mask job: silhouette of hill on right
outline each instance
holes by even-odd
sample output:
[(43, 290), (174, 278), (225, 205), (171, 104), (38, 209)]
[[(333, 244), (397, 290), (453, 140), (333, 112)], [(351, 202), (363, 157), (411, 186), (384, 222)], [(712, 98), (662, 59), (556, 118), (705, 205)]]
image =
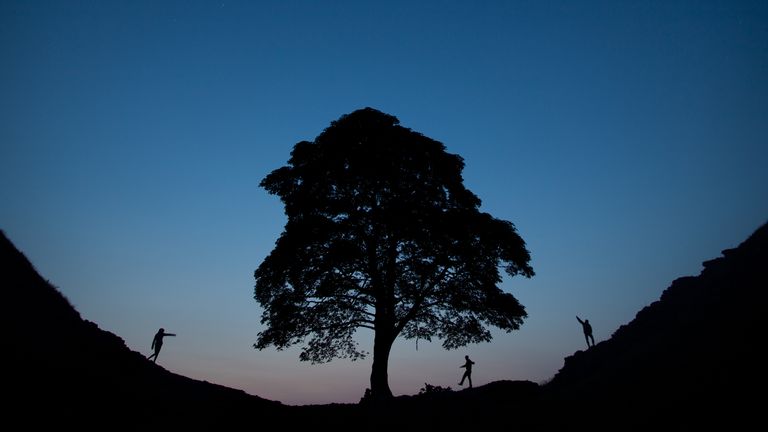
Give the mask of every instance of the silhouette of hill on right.
[(563, 367), (543, 389), (547, 395), (559, 404), (585, 410), (584, 414), (590, 418), (590, 413), (615, 414), (622, 417), (629, 412), (648, 427), (671, 418), (674, 423), (665, 426), (686, 430), (694, 425), (710, 425), (714, 422), (744, 426), (760, 412), (752, 395), (755, 390), (761, 391), (765, 378), (761, 346), (765, 340), (763, 314), (765, 309), (768, 284), (768, 224), (765, 224), (737, 248), (722, 251), (723, 256), (703, 263), (704, 268), (698, 276), (677, 278), (663, 293), (660, 299), (641, 310), (631, 322), (620, 327), (609, 339), (586, 351), (579, 351), (566, 359)]

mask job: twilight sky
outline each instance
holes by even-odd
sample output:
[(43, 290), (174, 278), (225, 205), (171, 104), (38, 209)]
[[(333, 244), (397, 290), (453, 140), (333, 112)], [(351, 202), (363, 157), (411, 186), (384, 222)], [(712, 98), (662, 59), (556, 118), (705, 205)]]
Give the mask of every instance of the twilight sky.
[[(426, 383), (457, 388), (465, 353), (475, 361), (475, 385), (503, 379), (544, 381), (556, 374), (564, 357), (586, 346), (575, 314), (592, 322), (597, 340), (604, 340), (662, 293), (675, 277), (699, 274), (701, 263), (738, 244), (768, 219), (768, 2), (762, 1), (315, 1), (8, 1), (0, 2), (0, 227), (85, 318), (122, 337), (130, 348), (146, 354), (159, 326), (179, 336), (167, 339), (157, 363), (172, 371), (292, 404), (358, 401), (368, 384), (371, 359), (314, 365), (298, 361), (299, 349), (254, 351), (261, 310), (253, 298), (253, 271), (272, 248), (286, 221), (280, 201), (257, 186), (263, 176), (286, 163), (295, 142), (313, 139), (340, 115), (368, 106), (398, 117), (403, 125), (437, 140), (465, 159), (465, 184), (483, 200), (482, 210), (514, 223), (531, 251), (536, 277), (507, 279), (503, 286), (527, 307), (529, 318), (517, 333), (497, 332), (493, 342), (445, 352), (438, 342), (397, 341), (390, 360), (390, 384), (395, 394), (414, 394)], [(372, 350), (372, 333), (359, 331), (361, 347)]]

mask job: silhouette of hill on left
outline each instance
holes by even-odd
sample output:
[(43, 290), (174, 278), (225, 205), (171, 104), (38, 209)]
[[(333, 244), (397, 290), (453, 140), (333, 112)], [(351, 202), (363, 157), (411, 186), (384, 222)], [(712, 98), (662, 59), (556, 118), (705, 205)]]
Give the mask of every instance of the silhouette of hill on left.
[(258, 417), (260, 422), (274, 420), (285, 415), (288, 407), (276, 402), (249, 395), (242, 391), (174, 374), (147, 360), (144, 355), (129, 349), (121, 338), (82, 318), (61, 293), (40, 276), (24, 255), (19, 251), (0, 230), (0, 276), (4, 298), (2, 316), (5, 332), (4, 365), (7, 378), (4, 383), (6, 424), (17, 424), (22, 429), (36, 430), (48, 425), (104, 430), (205, 429), (215, 430), (249, 423), (243, 416)]

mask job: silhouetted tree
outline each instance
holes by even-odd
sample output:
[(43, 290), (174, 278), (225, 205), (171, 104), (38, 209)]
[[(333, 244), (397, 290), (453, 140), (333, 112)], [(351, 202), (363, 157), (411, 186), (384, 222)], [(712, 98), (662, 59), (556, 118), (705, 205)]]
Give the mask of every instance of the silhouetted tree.
[(260, 185), (283, 200), (288, 221), (275, 247), (255, 272), (255, 298), (264, 308), (261, 323), (266, 325), (253, 347), (263, 349), (273, 344), (278, 350), (308, 340), (300, 355), (300, 360), (325, 363), (336, 357), (356, 359), (366, 356), (352, 337), (358, 327), (374, 330), (371, 396), (375, 399), (391, 397), (387, 373), (390, 349), (397, 336), (426, 339), (441, 338), (446, 350), (492, 339), (487, 324), (508, 331), (518, 329), (527, 313), (517, 299), (499, 288), (501, 267), (510, 275), (533, 276), (529, 253), (513, 224), (479, 211), (480, 199), (464, 187), (461, 173), (464, 165), (462, 157), (447, 152), (441, 143), (399, 125), (397, 118), (366, 107), (335, 120), (314, 141), (295, 144), (288, 164), (265, 176)]

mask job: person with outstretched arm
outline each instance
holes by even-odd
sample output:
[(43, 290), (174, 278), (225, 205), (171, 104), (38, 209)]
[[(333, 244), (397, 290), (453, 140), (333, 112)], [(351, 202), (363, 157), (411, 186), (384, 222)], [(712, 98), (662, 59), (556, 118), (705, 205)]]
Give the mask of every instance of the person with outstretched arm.
[(469, 388), (472, 388), (472, 381), (471, 376), (472, 370), (472, 366), (474, 363), (466, 354), (465, 356), (465, 360), (466, 360), (464, 365), (460, 366), (460, 368), (465, 368), (465, 371), (459, 383), (459, 385), (463, 385), (464, 379), (468, 379), (469, 384)]
[[(583, 332), (584, 333), (587, 345), (588, 348), (593, 347), (595, 344), (591, 326), (588, 319), (582, 321), (577, 315), (576, 317), (578, 321), (582, 326)], [(589, 344), (591, 339), (591, 345)]]
[(155, 364), (163, 343), (163, 338), (166, 336), (176, 336), (176, 334), (170, 333), (165, 333), (164, 328), (160, 328), (153, 338), (151, 347), (155, 352), (149, 356), (148, 355), (148, 359), (154, 359)]

